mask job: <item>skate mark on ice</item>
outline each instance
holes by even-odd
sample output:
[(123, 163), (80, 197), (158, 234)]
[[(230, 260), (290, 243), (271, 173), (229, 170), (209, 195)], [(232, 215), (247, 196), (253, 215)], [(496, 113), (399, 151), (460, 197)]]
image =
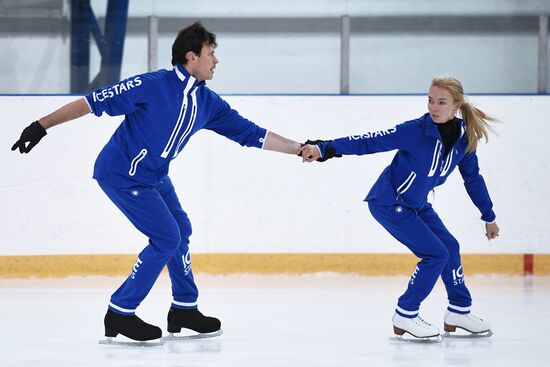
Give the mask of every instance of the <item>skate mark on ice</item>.
[(493, 333), (490, 329), (489, 331), (478, 333), (472, 333), (468, 332), (468, 334), (453, 334), (449, 332), (445, 332), (442, 336), (444, 337), (442, 338), (463, 339), (472, 339), (487, 338), (492, 337)]
[(438, 344), (443, 342), (443, 337), (440, 335), (429, 337), (424, 337), (420, 338), (414, 337), (407, 337), (401, 336), (395, 335), (397, 336), (390, 337), (389, 340), (391, 342), (395, 342), (399, 343), (406, 342), (412, 343), (429, 344)]
[(161, 346), (165, 343), (165, 339), (161, 338), (157, 341), (119, 341), (112, 337), (107, 337), (104, 339), (99, 340), (99, 344), (104, 345), (128, 346), (135, 347), (152, 347)]
[(173, 333), (169, 333), (169, 335), (165, 337), (162, 338), (163, 340), (168, 341), (189, 340), (205, 339), (219, 336), (223, 334), (223, 332), (220, 328), (220, 330), (210, 333), (203, 333), (188, 335), (178, 335)]

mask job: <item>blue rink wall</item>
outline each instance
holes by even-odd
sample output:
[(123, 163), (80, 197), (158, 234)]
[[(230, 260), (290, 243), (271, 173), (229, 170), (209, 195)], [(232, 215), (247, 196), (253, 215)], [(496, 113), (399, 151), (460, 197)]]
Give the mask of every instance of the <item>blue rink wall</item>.
[[(349, 156), (324, 163), (303, 164), (298, 157), (242, 147), (205, 129), (194, 136), (184, 151), (171, 165), (170, 175), (193, 225), (191, 248), (196, 256), (220, 254), (343, 254), (400, 254), (407, 257), (408, 250), (393, 239), (372, 218), (363, 199), (381, 171), (392, 159), (392, 152), (360, 157)], [(79, 96), (1, 96), (0, 103), (5, 121), (0, 139), (4, 149), (0, 163), (2, 178), (0, 188), (2, 237), (0, 241), (0, 256), (4, 259), (41, 255), (100, 255), (137, 254), (148, 242), (108, 200), (91, 177), (95, 158), (123, 118), (91, 115), (51, 129), (41, 143), (28, 156), (8, 151), (26, 125)], [(501, 234), (497, 241), (487, 241), (480, 215), (467, 196), (459, 173), (455, 171), (446, 184), (430, 195), (430, 200), (450, 230), (459, 239), (464, 255), (521, 256), (532, 253), (544, 260), (550, 252), (550, 240), (546, 234), (547, 210), (550, 205), (547, 137), (550, 131), (550, 96), (522, 95), (477, 95), (469, 98), (478, 107), (499, 119), (488, 144), (481, 143), (478, 150), (481, 170), (493, 199)], [(228, 96), (223, 97), (245, 117), (270, 130), (299, 141), (311, 138), (334, 138), (390, 128), (396, 124), (422, 115), (426, 110), (426, 96), (329, 96)]]

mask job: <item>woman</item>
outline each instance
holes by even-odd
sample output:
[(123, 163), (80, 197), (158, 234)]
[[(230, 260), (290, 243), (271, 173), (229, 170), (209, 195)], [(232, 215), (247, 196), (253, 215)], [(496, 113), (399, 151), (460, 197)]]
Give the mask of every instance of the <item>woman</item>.
[[(473, 334), (491, 335), (490, 324), (470, 313), (472, 299), (464, 281), (458, 242), (448, 231), (427, 199), (427, 194), (437, 186), (443, 184), (454, 169), (458, 166), (469, 196), (482, 214), (481, 219), (485, 221), (486, 235), (489, 240), (499, 235), (491, 200), (484, 181), (479, 171), (476, 149), (478, 141), (482, 138), (488, 139), (488, 121), (495, 120), (465, 100), (462, 84), (452, 77), (440, 77), (434, 79), (429, 90), (428, 113), (417, 119), (405, 122), (387, 130), (342, 138), (331, 141), (308, 141), (301, 149), (303, 160), (309, 162), (316, 160), (322, 161), (343, 155), (361, 155), (398, 149), (392, 162), (382, 173), (365, 199), (373, 216), (391, 235), (410, 249), (421, 261), (417, 264), (404, 294), (399, 298), (393, 319), (394, 333), (398, 335), (408, 333), (417, 338), (439, 337), (439, 329), (423, 320), (419, 315), (420, 304), (429, 295), (440, 275), (443, 279), (448, 295), (449, 304), (445, 316), (444, 329), (449, 333), (461, 328)], [(459, 109), (462, 118), (455, 117)]]

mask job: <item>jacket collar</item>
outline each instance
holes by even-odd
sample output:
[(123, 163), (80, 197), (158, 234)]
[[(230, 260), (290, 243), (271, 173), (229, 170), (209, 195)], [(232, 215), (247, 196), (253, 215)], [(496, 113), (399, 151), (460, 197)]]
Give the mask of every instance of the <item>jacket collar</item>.
[(436, 125), (435, 124), (435, 123), (428, 112), (424, 116), (425, 135), (439, 139), (440, 135)]
[[(440, 135), (437, 127), (436, 124), (431, 117), (429, 113), (426, 113), (424, 116), (425, 135), (436, 138), (436, 139), (440, 139)], [(464, 135), (465, 131), (465, 124), (463, 120), (457, 117), (455, 117), (455, 121), (457, 121), (460, 125), (460, 132), (459, 139)]]
[(192, 89), (193, 89), (198, 86), (207, 84), (204, 82), (206, 81), (199, 81), (194, 77), (180, 64), (176, 64), (173, 68), (178, 78), (183, 82), (187, 84), (189, 80), (192, 84), (193, 82)]

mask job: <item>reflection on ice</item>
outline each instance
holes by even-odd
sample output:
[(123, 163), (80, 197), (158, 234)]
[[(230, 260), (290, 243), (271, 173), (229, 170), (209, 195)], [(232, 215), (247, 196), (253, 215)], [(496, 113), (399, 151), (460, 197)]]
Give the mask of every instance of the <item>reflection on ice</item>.
[[(200, 307), (205, 313), (221, 318), (224, 335), (209, 339), (170, 341), (153, 348), (100, 345), (96, 342), (103, 337), (103, 317), (110, 294), (122, 280), (117, 278), (99, 277), (52, 279), (0, 279), (0, 351), (3, 366), (35, 366), (78, 367), (93, 366), (214, 366), (218, 367), (231, 366), (401, 366), (547, 366), (548, 354), (545, 332), (550, 328), (547, 307), (550, 303), (550, 277), (473, 276), (467, 280), (474, 299), (473, 309), (491, 323), (494, 335), (487, 338), (444, 338), (443, 343), (409, 343), (390, 341), (393, 336), (391, 320), (397, 298), (407, 281), (407, 277), (368, 277), (332, 274), (319, 274), (300, 276), (258, 276), (248, 275), (212, 276), (197, 274), (197, 281), (201, 288)], [(139, 316), (148, 322), (160, 326), (166, 335), (166, 317), (171, 299), (169, 281), (164, 273), (150, 295), (138, 310)], [(447, 300), (443, 285), (439, 283), (421, 308), (424, 319), (442, 329)]]

